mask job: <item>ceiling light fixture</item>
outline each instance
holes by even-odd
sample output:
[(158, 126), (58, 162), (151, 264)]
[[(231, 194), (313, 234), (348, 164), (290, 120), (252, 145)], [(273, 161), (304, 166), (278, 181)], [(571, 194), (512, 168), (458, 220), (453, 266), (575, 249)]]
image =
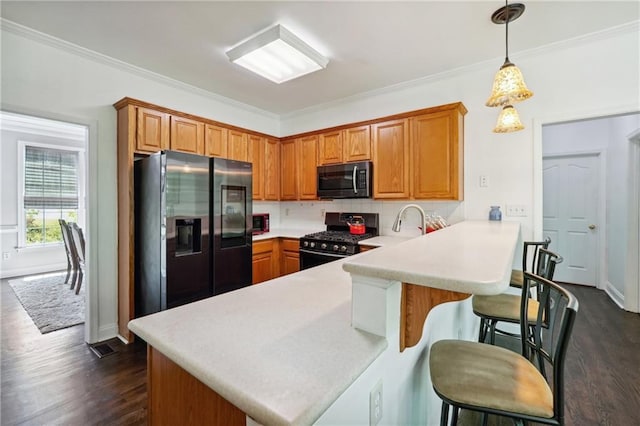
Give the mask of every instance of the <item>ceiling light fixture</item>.
[(503, 108), (498, 118), (496, 126), (493, 130), (493, 132), (498, 133), (505, 133), (518, 131), (524, 129), (524, 127), (521, 122), (517, 110), (511, 105), (507, 105), (503, 107)]
[(518, 67), (511, 63), (508, 56), (508, 23), (515, 20), (521, 16), (525, 9), (524, 4), (516, 3), (509, 5), (507, 0), (504, 6), (494, 12), (491, 18), (492, 22), (496, 24), (505, 24), (505, 49), (506, 47), (505, 61), (495, 76), (491, 95), (487, 101), (485, 106), (494, 107), (509, 105), (530, 98), (534, 94), (527, 88), (522, 74)]
[(242, 66), (259, 75), (279, 84), (327, 67), (328, 60), (305, 42), (281, 25), (277, 24), (262, 31), (237, 45), (226, 52), (230, 61)]

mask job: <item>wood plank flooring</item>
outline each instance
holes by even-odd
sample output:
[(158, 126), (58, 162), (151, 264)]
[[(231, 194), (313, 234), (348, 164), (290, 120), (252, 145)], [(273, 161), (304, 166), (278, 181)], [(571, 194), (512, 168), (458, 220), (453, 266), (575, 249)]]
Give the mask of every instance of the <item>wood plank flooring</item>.
[[(131, 345), (124, 345), (118, 341), (108, 342), (117, 350), (116, 354), (98, 359), (83, 341), (83, 326), (77, 326), (43, 335), (39, 332), (23, 309), (6, 280), (1, 281), (2, 330), (1, 345), (1, 399), (0, 424), (5, 425), (146, 425), (146, 347), (140, 340)], [(568, 286), (580, 301), (580, 309), (569, 351), (566, 373), (566, 400), (567, 426), (615, 426), (640, 424), (640, 315), (626, 312), (615, 306), (603, 292), (588, 287)]]

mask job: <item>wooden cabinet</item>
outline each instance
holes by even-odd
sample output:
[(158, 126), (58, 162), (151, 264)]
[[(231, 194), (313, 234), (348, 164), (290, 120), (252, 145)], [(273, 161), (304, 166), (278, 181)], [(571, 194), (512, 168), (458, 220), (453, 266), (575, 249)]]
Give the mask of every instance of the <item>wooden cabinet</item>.
[(298, 196), (298, 189), (296, 145), (296, 140), (290, 140), (286, 141), (282, 141), (280, 147), (280, 200), (296, 200)]
[(264, 200), (265, 185), (264, 181), (265, 173), (264, 175), (265, 149), (265, 139), (259, 136), (249, 135), (249, 154), (250, 152), (249, 160), (252, 164), (252, 180), (253, 200)]
[(298, 139), (296, 142), (299, 146), (299, 160), (298, 175), (299, 179), (298, 196), (299, 200), (313, 200), (317, 199), (317, 172), (318, 158), (317, 154), (318, 144), (318, 135), (313, 135)]
[(178, 116), (171, 116), (170, 146), (171, 150), (203, 155), (204, 153), (204, 124), (201, 122)]
[(236, 130), (228, 130), (228, 158), (235, 160), (242, 161), (248, 161), (249, 144), (248, 143), (248, 136), (246, 133)]
[(296, 272), (300, 271), (299, 258), (299, 239), (281, 238), (281, 271), (280, 275), (285, 275)]
[(280, 194), (280, 145), (278, 140), (267, 138), (265, 142), (264, 155), (264, 197), (263, 195), (264, 200), (271, 200), (275, 201), (279, 200)]
[(412, 197), (418, 199), (436, 199), (459, 200), (463, 199), (463, 115), (466, 110), (457, 108), (433, 113), (410, 118), (410, 140), (412, 164)]
[(253, 278), (252, 283), (255, 284), (260, 283), (275, 278), (279, 275), (279, 243), (278, 239), (271, 239), (253, 242), (252, 251), (252, 270)]
[(322, 165), (329, 164), (334, 164), (347, 162), (366, 161), (371, 159), (371, 134), (369, 125), (365, 125), (342, 130), (337, 130), (325, 133), (319, 134), (318, 153), (318, 164)]
[(136, 151), (145, 152), (155, 152), (169, 148), (169, 142), (170, 116), (169, 114), (142, 107), (137, 108), (136, 136), (135, 145)]
[(373, 179), (373, 190), (374, 198), (385, 199), (405, 199), (409, 197), (409, 150), (408, 119), (402, 119), (373, 124), (371, 128), (372, 132), (372, 150), (374, 166)]
[(345, 162), (366, 161), (371, 159), (371, 130), (369, 125), (364, 125), (344, 130), (343, 135), (344, 153), (343, 157)]
[(322, 165), (329, 164), (343, 163), (343, 131), (337, 129), (336, 131), (325, 133), (319, 135), (318, 152), (318, 163)]
[(205, 124), (205, 155), (212, 157), (220, 157), (227, 158), (227, 146), (228, 130), (223, 127), (210, 124)]

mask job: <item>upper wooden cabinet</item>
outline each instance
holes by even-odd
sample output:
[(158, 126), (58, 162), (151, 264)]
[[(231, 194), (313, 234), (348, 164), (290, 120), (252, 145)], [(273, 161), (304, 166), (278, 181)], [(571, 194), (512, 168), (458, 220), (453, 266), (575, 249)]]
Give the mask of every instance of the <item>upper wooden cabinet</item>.
[(205, 124), (205, 155), (212, 157), (220, 157), (227, 158), (227, 146), (228, 130), (223, 127), (210, 124)]
[(204, 153), (204, 124), (201, 122), (182, 117), (171, 116), (170, 146), (171, 150), (203, 155)]
[(249, 138), (249, 154), (250, 152), (249, 160), (252, 164), (252, 178), (253, 200), (264, 200), (264, 180), (265, 146), (266, 142), (264, 138), (258, 136), (250, 135)]
[(248, 136), (246, 133), (236, 130), (228, 130), (228, 158), (235, 160), (242, 161), (248, 161), (249, 151)]
[(319, 136), (318, 152), (319, 154), (319, 164), (323, 165), (328, 164), (343, 163), (343, 131), (339, 130), (321, 134)]
[(297, 139), (296, 142), (299, 146), (298, 154), (299, 158), (298, 171), (299, 184), (298, 188), (299, 192), (299, 199), (303, 200), (308, 199), (317, 199), (317, 185), (318, 145), (318, 134)]
[(298, 178), (297, 169), (296, 140), (290, 140), (286, 141), (282, 141), (280, 145), (280, 200), (297, 200), (298, 194)]
[(366, 161), (371, 159), (371, 130), (369, 125), (365, 125), (344, 130), (343, 132), (344, 155), (343, 157), (345, 162), (361, 161)]
[(136, 137), (135, 146), (136, 151), (149, 152), (155, 152), (169, 148), (169, 143), (170, 115), (165, 113), (142, 107), (137, 107)]
[(280, 145), (278, 140), (267, 138), (265, 142), (264, 157), (264, 200), (270, 200), (277, 201), (280, 197)]
[(405, 199), (409, 197), (409, 136), (407, 119), (400, 119), (371, 125), (372, 132), (373, 160), (374, 165), (373, 172), (373, 188), (374, 198), (387, 199)]
[(458, 108), (410, 118), (410, 140), (412, 164), (412, 197), (418, 199), (438, 199), (459, 200), (463, 199), (463, 115), (466, 110)]

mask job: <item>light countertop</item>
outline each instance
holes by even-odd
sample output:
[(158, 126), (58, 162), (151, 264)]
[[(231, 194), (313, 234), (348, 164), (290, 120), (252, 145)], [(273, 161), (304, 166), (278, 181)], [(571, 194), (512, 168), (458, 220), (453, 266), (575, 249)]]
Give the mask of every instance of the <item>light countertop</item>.
[(344, 269), (352, 274), (422, 285), (447, 290), (477, 294), (499, 294), (507, 288), (512, 267), (516, 244), (519, 234), (519, 222), (465, 221), (437, 231), (396, 244), (390, 247), (383, 247), (365, 252), (366, 256), (348, 259), (343, 265)]
[(325, 230), (327, 226), (321, 225), (317, 227), (301, 228), (276, 228), (272, 229), (268, 232), (263, 234), (253, 235), (253, 241), (258, 241), (265, 240), (273, 238), (291, 238), (298, 239), (308, 234)]
[(359, 241), (359, 245), (362, 245), (376, 247), (386, 247), (395, 245), (406, 241), (410, 239), (416, 237), (411, 237), (389, 236), (384, 235), (382, 236), (378, 236)]
[(260, 423), (267, 425), (312, 424), (382, 352), (388, 346), (385, 339), (351, 327), (351, 278), (341, 267), (343, 259), (304, 271), (134, 320), (128, 324), (131, 330), (198, 379)]
[[(129, 324), (129, 328), (144, 340), (259, 423), (269, 425), (312, 424), (329, 408), (389, 345), (385, 338), (352, 327), (352, 278), (345, 270), (408, 282), (429, 283), (436, 287), (449, 288), (453, 280), (463, 282), (469, 278), (492, 287), (512, 266), (503, 256), (498, 263), (484, 254), (495, 250), (512, 252), (519, 226), (505, 223), (495, 226), (486, 222), (463, 222), (446, 229), (389, 246), (379, 248), (263, 283), (133, 320)], [(295, 238), (301, 234), (278, 230), (271, 235)], [(482, 286), (468, 287), (463, 285), (459, 291), (478, 289), (482, 295)]]

